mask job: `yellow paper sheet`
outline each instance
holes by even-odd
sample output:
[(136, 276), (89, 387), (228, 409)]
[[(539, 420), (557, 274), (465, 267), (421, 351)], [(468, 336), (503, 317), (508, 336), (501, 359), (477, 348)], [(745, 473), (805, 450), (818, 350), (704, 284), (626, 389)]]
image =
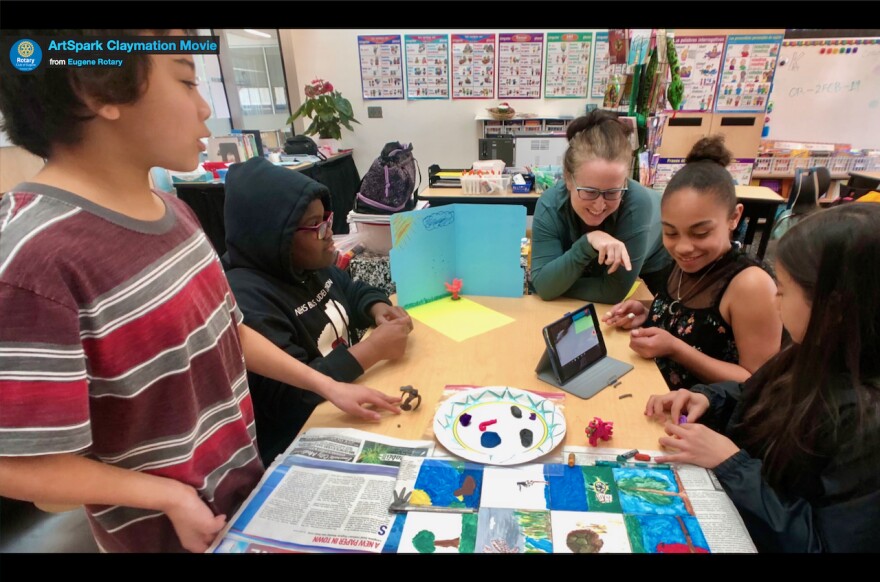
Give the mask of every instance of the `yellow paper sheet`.
[(407, 310), (410, 316), (456, 341), (460, 342), (513, 322), (513, 318), (505, 315), (464, 298), (454, 301), (449, 296), (429, 303), (412, 308)]

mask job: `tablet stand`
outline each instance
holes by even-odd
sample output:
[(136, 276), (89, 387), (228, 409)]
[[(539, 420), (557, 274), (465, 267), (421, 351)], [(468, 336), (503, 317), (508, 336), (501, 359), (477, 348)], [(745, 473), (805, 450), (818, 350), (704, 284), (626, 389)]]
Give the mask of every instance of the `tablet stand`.
[(581, 398), (586, 399), (590, 398), (605, 388), (613, 384), (621, 377), (635, 367), (631, 364), (606, 356), (578, 374), (563, 385), (559, 383), (553, 370), (546, 348), (536, 369), (539, 379), (545, 382)]

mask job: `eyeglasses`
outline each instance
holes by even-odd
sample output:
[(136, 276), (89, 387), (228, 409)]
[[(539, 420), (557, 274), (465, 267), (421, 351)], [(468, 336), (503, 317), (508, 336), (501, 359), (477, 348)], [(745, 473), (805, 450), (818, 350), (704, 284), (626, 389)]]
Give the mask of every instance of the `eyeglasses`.
[(314, 226), (303, 226), (297, 227), (296, 232), (304, 230), (309, 231), (315, 231), (318, 240), (324, 240), (328, 235), (332, 235), (333, 211), (328, 211), (324, 213), (324, 220), (320, 223)]
[(605, 200), (612, 201), (618, 200), (627, 192), (628, 188), (624, 187), (607, 189), (603, 190), (589, 187), (580, 187), (575, 184), (575, 189), (580, 199), (586, 201), (596, 200), (600, 195), (604, 197)]

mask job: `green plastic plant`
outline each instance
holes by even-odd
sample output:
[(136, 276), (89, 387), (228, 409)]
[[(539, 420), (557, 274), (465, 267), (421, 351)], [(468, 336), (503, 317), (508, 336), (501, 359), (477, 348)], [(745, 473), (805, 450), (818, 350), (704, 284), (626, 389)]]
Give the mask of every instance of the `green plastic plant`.
[(316, 79), (304, 87), (306, 98), (302, 104), (288, 119), (288, 124), (292, 124), (298, 117), (307, 117), (311, 119), (311, 124), (302, 132), (306, 135), (317, 135), (321, 138), (341, 139), (341, 128), (344, 127), (353, 132), (352, 122), (359, 123), (353, 116), (352, 104), (333, 88), (332, 84), (321, 79)]

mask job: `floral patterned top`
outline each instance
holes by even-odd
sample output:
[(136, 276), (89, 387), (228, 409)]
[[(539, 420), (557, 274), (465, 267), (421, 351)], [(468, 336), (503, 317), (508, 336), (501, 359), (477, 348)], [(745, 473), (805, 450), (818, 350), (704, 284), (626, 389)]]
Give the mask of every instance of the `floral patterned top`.
[[(733, 249), (717, 261), (711, 278), (704, 281), (702, 288), (697, 290), (697, 294), (670, 308), (675, 299), (668, 289), (680, 280), (680, 270), (676, 265), (670, 273), (667, 286), (658, 293), (651, 306), (644, 327), (660, 327), (711, 358), (738, 364), (739, 356), (732, 328), (724, 319), (719, 309), (720, 302), (731, 280), (743, 270), (751, 266), (759, 266), (767, 270), (765, 266), (737, 249)], [(682, 365), (668, 357), (660, 357), (655, 360), (670, 390), (690, 387), (704, 382)], [(692, 274), (690, 278), (703, 276), (704, 271)]]

